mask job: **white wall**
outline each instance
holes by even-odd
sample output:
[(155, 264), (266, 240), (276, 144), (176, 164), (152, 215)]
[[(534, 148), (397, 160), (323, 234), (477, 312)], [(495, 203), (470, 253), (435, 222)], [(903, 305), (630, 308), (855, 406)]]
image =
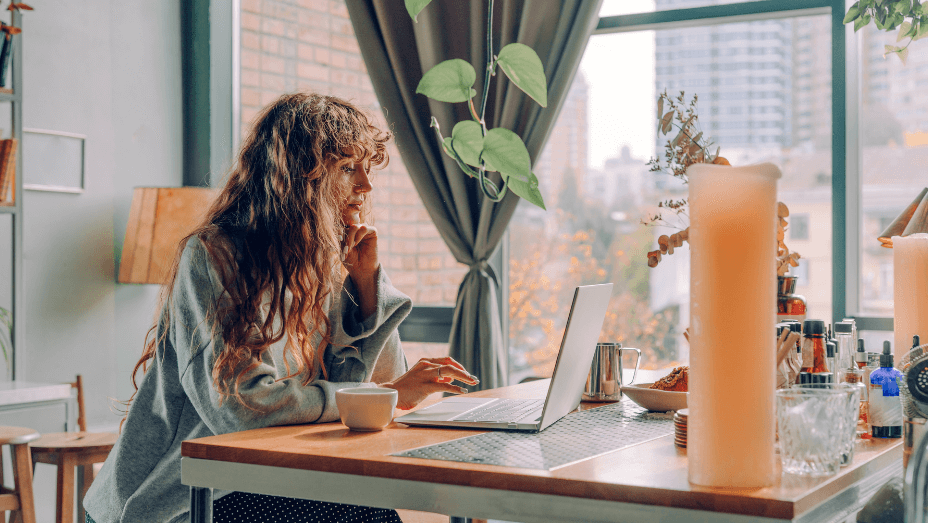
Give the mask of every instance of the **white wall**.
[[(133, 392), (128, 376), (140, 353), (146, 331), (153, 316), (159, 287), (115, 284), (116, 267), (125, 231), (134, 186), (181, 186), (181, 111), (180, 2), (152, 2), (35, 0), (35, 10), (24, 14), (23, 126), (86, 134), (85, 192), (81, 195), (27, 191), (24, 195), (25, 346), (17, 349), (19, 380), (54, 382), (73, 380), (76, 373), (84, 374), (88, 424), (100, 427), (116, 425), (121, 417), (112, 412), (110, 398), (125, 399)], [(29, 181), (29, 163), (24, 164), (24, 180)]]

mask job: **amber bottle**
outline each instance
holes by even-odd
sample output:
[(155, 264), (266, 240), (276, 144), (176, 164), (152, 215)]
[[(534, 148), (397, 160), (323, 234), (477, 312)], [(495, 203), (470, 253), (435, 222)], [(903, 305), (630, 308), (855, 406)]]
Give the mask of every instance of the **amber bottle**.
[(777, 323), (792, 320), (803, 322), (806, 318), (807, 305), (805, 297), (794, 293), (797, 280), (797, 276), (778, 276), (777, 281)]
[(811, 373), (826, 372), (830, 372), (826, 362), (825, 331), (825, 322), (821, 320), (805, 320), (803, 324), (802, 365), (800, 372), (807, 372)]

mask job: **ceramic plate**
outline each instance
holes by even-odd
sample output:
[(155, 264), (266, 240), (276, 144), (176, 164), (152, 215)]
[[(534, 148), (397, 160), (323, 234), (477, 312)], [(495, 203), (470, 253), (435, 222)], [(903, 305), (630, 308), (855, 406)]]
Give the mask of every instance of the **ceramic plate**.
[(687, 408), (687, 392), (673, 392), (647, 388), (653, 383), (642, 383), (622, 387), (622, 392), (638, 405), (651, 411), (656, 411), (660, 412), (673, 411)]

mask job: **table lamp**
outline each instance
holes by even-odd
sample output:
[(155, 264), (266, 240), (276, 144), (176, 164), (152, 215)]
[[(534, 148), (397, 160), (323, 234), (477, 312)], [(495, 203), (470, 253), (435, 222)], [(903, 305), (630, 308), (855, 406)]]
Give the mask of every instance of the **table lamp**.
[(142, 187), (134, 189), (118, 278), (118, 283), (162, 283), (173, 260), (179, 241), (192, 232), (203, 218), (218, 193), (216, 189), (196, 187), (161, 188)]

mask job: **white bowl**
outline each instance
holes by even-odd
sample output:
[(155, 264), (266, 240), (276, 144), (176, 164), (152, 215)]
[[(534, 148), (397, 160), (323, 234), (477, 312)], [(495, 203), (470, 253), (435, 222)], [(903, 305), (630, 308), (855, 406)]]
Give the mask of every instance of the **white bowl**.
[(670, 411), (674, 411), (687, 408), (687, 401), (688, 393), (684, 392), (666, 391), (648, 388), (654, 383), (640, 383), (622, 387), (622, 393), (626, 395), (634, 402), (640, 406), (651, 411), (665, 412)]
[(391, 423), (398, 399), (398, 391), (390, 388), (372, 387), (358, 387), (356, 388), (344, 388), (336, 391), (336, 403), (342, 423), (354, 431), (379, 431)]

